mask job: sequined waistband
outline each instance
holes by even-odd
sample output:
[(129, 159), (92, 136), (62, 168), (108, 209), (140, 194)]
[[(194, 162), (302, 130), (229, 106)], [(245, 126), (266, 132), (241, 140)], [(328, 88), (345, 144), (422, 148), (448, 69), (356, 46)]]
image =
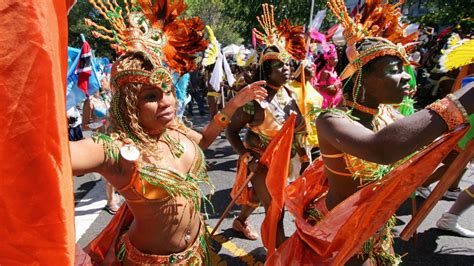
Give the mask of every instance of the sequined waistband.
[(144, 253), (137, 249), (130, 241), (128, 233), (124, 233), (121, 238), (119, 244), (119, 252), (117, 255), (118, 261), (127, 261), (141, 265), (168, 265), (172, 264), (187, 265), (202, 265), (206, 253), (205, 236), (204, 222), (201, 221), (200, 231), (193, 244), (186, 249), (184, 251), (167, 255), (156, 255)]

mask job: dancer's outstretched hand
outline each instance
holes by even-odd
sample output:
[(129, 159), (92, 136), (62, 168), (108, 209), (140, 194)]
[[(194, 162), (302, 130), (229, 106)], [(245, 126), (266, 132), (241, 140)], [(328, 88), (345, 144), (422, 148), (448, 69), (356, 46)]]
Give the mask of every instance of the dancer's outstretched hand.
[(265, 88), (261, 87), (266, 84), (266, 81), (262, 80), (263, 81), (258, 81), (250, 84), (246, 86), (236, 94), (232, 100), (234, 104), (238, 107), (240, 107), (253, 100), (255, 100), (259, 102), (264, 100), (267, 96), (267, 92)]

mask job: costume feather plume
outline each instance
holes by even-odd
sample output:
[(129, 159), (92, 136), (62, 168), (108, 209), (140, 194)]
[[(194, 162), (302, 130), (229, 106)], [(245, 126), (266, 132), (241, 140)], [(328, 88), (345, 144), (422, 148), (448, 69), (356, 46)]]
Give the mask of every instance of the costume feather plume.
[(474, 63), (474, 39), (465, 39), (461, 40), (459, 36), (456, 34), (451, 36), (448, 42), (448, 49), (444, 53), (440, 59), (440, 63), (442, 71), (448, 71), (467, 65)]
[[(188, 72), (195, 68), (195, 58), (194, 54), (204, 50), (207, 46), (207, 42), (204, 38), (204, 25), (199, 17), (187, 19), (178, 19), (178, 17), (187, 7), (183, 0), (123, 0), (125, 7), (125, 12), (116, 1), (94, 0), (88, 0), (109, 23), (112, 26), (113, 30), (97, 24), (90, 19), (86, 19), (86, 24), (96, 29), (92, 32), (95, 37), (104, 39), (112, 43), (112, 47), (120, 53), (130, 50), (129, 46), (131, 41), (130, 36), (127, 36), (132, 28), (147, 44), (147, 46), (155, 48), (161, 51), (167, 66), (172, 69), (181, 74)], [(142, 26), (139, 31), (135, 24), (139, 24)], [(138, 20), (132, 22), (131, 20), (137, 19), (136, 13), (140, 16)], [(138, 37), (134, 35), (134, 40)]]
[(209, 36), (209, 44), (206, 50), (205, 51), (204, 57), (202, 62), (204, 66), (208, 66), (213, 64), (216, 62), (219, 52), (219, 43), (217, 40), (211, 27), (207, 26), (206, 26)]

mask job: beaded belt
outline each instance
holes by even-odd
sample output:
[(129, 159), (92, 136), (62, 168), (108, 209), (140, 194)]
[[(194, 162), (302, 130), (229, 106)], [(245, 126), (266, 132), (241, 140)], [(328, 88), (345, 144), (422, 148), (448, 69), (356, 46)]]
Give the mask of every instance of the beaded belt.
[(119, 252), (117, 256), (120, 262), (126, 260), (137, 264), (138, 265), (169, 265), (173, 264), (188, 265), (202, 265), (204, 259), (204, 255), (207, 253), (201, 245), (202, 239), (205, 233), (204, 228), (204, 223), (201, 221), (200, 231), (194, 243), (184, 251), (167, 255), (159, 255), (147, 254), (140, 251), (131, 243), (127, 232), (123, 234), (119, 243)]

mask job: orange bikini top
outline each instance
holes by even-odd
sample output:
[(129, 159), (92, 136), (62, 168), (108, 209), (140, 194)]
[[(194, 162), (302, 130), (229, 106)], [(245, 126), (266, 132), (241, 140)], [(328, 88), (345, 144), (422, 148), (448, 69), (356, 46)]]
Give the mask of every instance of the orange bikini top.
[[(264, 113), (263, 122), (258, 125), (252, 126), (253, 125), (248, 125), (249, 130), (259, 136), (261, 143), (261, 148), (264, 150), (270, 141), (276, 136), (288, 117), (288, 112), (293, 111), (299, 113), (298, 107), (295, 100), (291, 96), (292, 91), (283, 87), (268, 105), (268, 107), (263, 109)], [(295, 139), (293, 143), (294, 149), (298, 147), (304, 147), (304, 137), (307, 135), (305, 122), (303, 118), (301, 121), (295, 128)], [(286, 107), (291, 103), (292, 110), (287, 110)]]
[(359, 179), (360, 185), (363, 186), (381, 177), (385, 172), (384, 170), (390, 166), (388, 166), (379, 164), (367, 161), (351, 155), (344, 153), (338, 153), (336, 154), (321, 154), (322, 157), (326, 159), (343, 159), (346, 166), (347, 172), (343, 172), (335, 170), (324, 164), (326, 169), (332, 173), (340, 176), (351, 177), (354, 179)]
[[(351, 177), (360, 181), (360, 185), (363, 186), (380, 178), (392, 167), (389, 165), (383, 165), (367, 161), (345, 153), (329, 154), (325, 154), (321, 153), (321, 156), (326, 159), (334, 159), (343, 158), (347, 172), (343, 172), (332, 169), (325, 164), (325, 168), (332, 173), (341, 176)], [(374, 118), (372, 125), (375, 133), (397, 120), (404, 117), (396, 111), (391, 105), (379, 105), (379, 113)]]
[(210, 185), (209, 179), (206, 168), (205, 158), (203, 153), (199, 146), (194, 142), (196, 152), (191, 168), (188, 173), (184, 174), (180, 173), (176, 170), (164, 167), (158, 167), (153, 164), (145, 164), (137, 168), (129, 183), (118, 190), (127, 200), (127, 202), (136, 203), (145, 203), (162, 202), (167, 200), (171, 197), (181, 196), (187, 198), (192, 199), (196, 206), (196, 210), (199, 211), (201, 192), (198, 184), (202, 182)]

